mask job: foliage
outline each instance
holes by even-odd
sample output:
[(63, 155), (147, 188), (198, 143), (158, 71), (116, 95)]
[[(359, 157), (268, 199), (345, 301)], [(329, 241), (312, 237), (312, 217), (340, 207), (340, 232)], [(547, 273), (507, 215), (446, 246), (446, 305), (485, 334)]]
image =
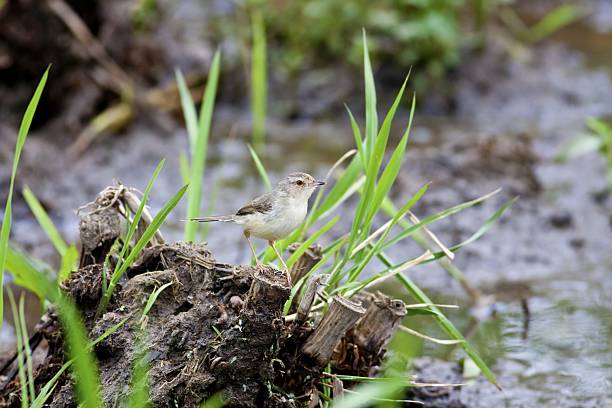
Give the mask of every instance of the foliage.
[(266, 23), (275, 65), (284, 67), (292, 73), (303, 67), (317, 66), (318, 61), (342, 61), (357, 66), (361, 63), (360, 40), (355, 28), (363, 27), (369, 32), (370, 52), (381, 64), (390, 59), (399, 67), (407, 68), (416, 64), (424, 65), (427, 72), (439, 75), (445, 68), (458, 64), (461, 41), (459, 17), (465, 0), (434, 0), (426, 1), (404, 0), (385, 0), (374, 2), (363, 0), (354, 1), (334, 0), (308, 0), (300, 2), (281, 1), (266, 9)]
[(40, 81), (31, 100), (30, 101), (23, 117), (18, 134), (12, 168), (7, 200), (5, 207), (0, 236), (0, 328), (2, 327), (3, 321), (3, 281), (8, 249), (10, 232), (12, 221), (12, 199), (18, 165), (20, 158), (29, 130), (33, 117), (47, 80), (49, 68), (47, 68)]
[(556, 161), (563, 161), (594, 152), (599, 153), (606, 163), (607, 171), (607, 180), (609, 192), (612, 192), (612, 128), (608, 123), (596, 118), (589, 118), (587, 121), (588, 132), (583, 134), (567, 143), (555, 157)]
[[(191, 155), (191, 161), (189, 165), (188, 196), (187, 219), (194, 218), (200, 216), (202, 189), (211, 123), (220, 71), (220, 53), (218, 50), (213, 58), (205, 91), (203, 97), (199, 117), (196, 113), (194, 104), (182, 74), (178, 70), (176, 73), (184, 116), (188, 132)], [(198, 223), (186, 223), (184, 237), (185, 241), (195, 241)]]

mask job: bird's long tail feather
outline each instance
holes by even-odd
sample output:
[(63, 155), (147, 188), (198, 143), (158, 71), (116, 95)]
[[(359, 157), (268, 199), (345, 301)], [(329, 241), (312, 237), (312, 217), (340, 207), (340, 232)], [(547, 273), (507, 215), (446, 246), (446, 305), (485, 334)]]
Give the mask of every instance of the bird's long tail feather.
[(226, 215), (228, 216), (212, 216), (204, 217), (192, 218), (188, 220), (190, 221), (205, 222), (231, 222), (235, 221), (234, 216), (230, 215)]

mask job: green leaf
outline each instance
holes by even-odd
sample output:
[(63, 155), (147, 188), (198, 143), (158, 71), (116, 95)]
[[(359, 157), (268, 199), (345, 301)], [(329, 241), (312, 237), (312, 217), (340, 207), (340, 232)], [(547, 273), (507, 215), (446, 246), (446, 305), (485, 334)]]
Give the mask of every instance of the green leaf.
[(50, 267), (40, 262), (35, 262), (29, 257), (17, 250), (9, 246), (7, 249), (6, 260), (6, 269), (10, 272), (13, 277), (13, 283), (26, 289), (35, 294), (42, 303), (46, 297), (46, 291), (45, 286), (40, 283), (40, 276), (50, 277), (52, 273)]
[(23, 338), (21, 334), (21, 320), (18, 313), (12, 290), (8, 289), (9, 298), (16, 334), (17, 352), (18, 374), (21, 392), (21, 408), (27, 408), (29, 404), (28, 389), (27, 385)]
[(163, 290), (172, 285), (173, 282), (168, 282), (155, 290), (149, 295), (148, 299), (144, 308), (143, 311), (140, 321), (141, 324), (145, 319), (158, 297), (161, 293)]
[(12, 169), (6, 204), (0, 234), (0, 329), (3, 324), (3, 295), (4, 273), (8, 249), (8, 245), (12, 220), (12, 200), (16, 175), (20, 158), (29, 130), (35, 112), (39, 101), (47, 80), (48, 74), (50, 68), (47, 68), (36, 89), (34, 94), (29, 103), (21, 122), (19, 131), (12, 165)]
[(500, 190), (497, 190), (475, 199), (455, 206), (442, 211), (434, 215), (424, 218), (420, 222), (406, 228), (400, 233), (391, 239), (382, 246), (381, 250), (385, 250), (396, 244), (400, 241), (413, 234), (417, 231), (433, 222), (459, 212), (476, 205), (497, 194)]
[(376, 92), (373, 74), (368, 50), (366, 33), (365, 28), (362, 33), (363, 43), (364, 84), (365, 88), (365, 112), (366, 116), (365, 147), (366, 157), (368, 164), (373, 151), (375, 138), (378, 132), (378, 122), (376, 106)]
[(138, 227), (142, 214), (147, 203), (152, 186), (165, 164), (165, 159), (162, 159), (158, 164), (144, 192), (139, 206), (133, 218), (125, 238), (119, 258), (114, 270), (115, 274), (119, 268), (120, 269), (124, 260), (132, 238)]
[(272, 186), (268, 176), (267, 172), (255, 150), (253, 149), (251, 145), (247, 145), (252, 158), (256, 166), (258, 172), (260, 176), (268, 191), (272, 191)]
[(22, 192), (25, 200), (39, 224), (48, 237), (59, 254), (63, 256), (67, 250), (67, 245), (63, 239), (45, 210), (38, 199), (27, 185)]
[(370, 211), (366, 219), (366, 224), (370, 223), (378, 212), (384, 200), (394, 183), (400, 170), (402, 164), (412, 125), (416, 103), (415, 97), (413, 97), (409, 120), (407, 128), (399, 143), (394, 150), (388, 163), (383, 172), (375, 189), (374, 196), (370, 203)]
[[(199, 215), (201, 203), (202, 187), (204, 175), (209, 136), (219, 77), (220, 65), (220, 52), (216, 51), (211, 66), (205, 91), (203, 97), (198, 123), (198, 133), (194, 148), (192, 150), (192, 158), (190, 171), (187, 213), (186, 219), (197, 218)], [(189, 241), (195, 241), (198, 227), (197, 223), (187, 222), (185, 226), (184, 240)]]
[(67, 249), (63, 256), (62, 256), (60, 269), (58, 273), (57, 280), (58, 282), (62, 282), (69, 278), (71, 272), (76, 269), (79, 258), (79, 253), (77, 249), (74, 245), (70, 245)]
[[(436, 307), (432, 305), (428, 309), (435, 314), (434, 318), (442, 329), (447, 335), (453, 339), (461, 341), (460, 345), (468, 355), (473, 360), (483, 373), (497, 388), (502, 389), (494, 374), (487, 365), (480, 357), (477, 352), (473, 347), (463, 336), (446, 316)], [(418, 302), (432, 304), (434, 303), (418, 286), (407, 277), (402, 274), (394, 275), (398, 280)], [(382, 252), (376, 256), (388, 267), (392, 267), (392, 263), (389, 257)]]
[(175, 72), (176, 81), (178, 86), (180, 98), (184, 119), (186, 124), (190, 148), (193, 152), (194, 147), (195, 148), (198, 132), (197, 113), (189, 89), (183, 76), (180, 70), (176, 69)]
[(298, 247), (289, 258), (286, 263), (287, 267), (291, 268), (310, 246), (315, 242), (325, 233), (339, 221), (340, 217), (336, 216), (329, 221)]

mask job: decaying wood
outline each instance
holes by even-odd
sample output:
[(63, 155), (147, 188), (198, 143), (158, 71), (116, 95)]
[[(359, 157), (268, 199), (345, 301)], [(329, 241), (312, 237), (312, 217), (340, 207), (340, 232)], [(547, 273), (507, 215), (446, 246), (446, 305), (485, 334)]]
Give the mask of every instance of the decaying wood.
[(354, 302), (339, 295), (334, 295), (328, 311), (312, 334), (308, 338), (302, 348), (302, 352), (306, 355), (312, 358), (322, 367), (328, 363), (336, 346), (340, 340), (345, 334), (366, 311), (359, 302)]
[(370, 295), (370, 301), (365, 313), (355, 326), (353, 332), (355, 343), (364, 350), (375, 355), (379, 354), (385, 346), (406, 314), (406, 307), (403, 301), (396, 299), (392, 299), (378, 292), (378, 293)]
[[(320, 245), (311, 245), (300, 257), (293, 265), (290, 269), (291, 281), (296, 282), (308, 273), (312, 268), (315, 265), (322, 259), (322, 249)], [(293, 254), (301, 244), (295, 243), (288, 247), (289, 252)]]
[(320, 289), (324, 286), (330, 276), (326, 274), (322, 275), (311, 276), (308, 282), (308, 285), (301, 299), (297, 310), (296, 319), (296, 324), (301, 324), (305, 322), (308, 318), (309, 313), (316, 296)]

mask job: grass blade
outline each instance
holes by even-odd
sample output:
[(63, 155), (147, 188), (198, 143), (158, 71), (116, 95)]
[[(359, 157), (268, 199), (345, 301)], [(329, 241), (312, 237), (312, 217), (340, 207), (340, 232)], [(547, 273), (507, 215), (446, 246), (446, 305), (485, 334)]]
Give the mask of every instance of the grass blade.
[(266, 127), (267, 95), (267, 82), (266, 41), (265, 25), (261, 8), (255, 7), (251, 15), (252, 35), (251, 78), (251, 107), (253, 126), (253, 143), (256, 149), (260, 151), (265, 147), (264, 143)]
[(152, 186), (165, 164), (165, 159), (162, 159), (158, 164), (143, 194), (143, 196), (139, 206), (133, 218), (125, 238), (123, 246), (119, 256), (119, 259), (115, 267), (114, 273), (121, 268), (122, 264), (125, 259), (126, 254), (133, 236), (137, 229), (149, 196)]
[(22, 151), (39, 101), (48, 77), (49, 68), (47, 68), (40, 81), (29, 103), (21, 122), (15, 149), (8, 193), (0, 234), (0, 329), (3, 324), (3, 298), (4, 270), (5, 270), (9, 238), (12, 221), (12, 199), (17, 169)]
[(339, 221), (340, 217), (336, 216), (329, 221), (316, 232), (300, 245), (293, 253), (286, 262), (288, 268), (291, 268), (310, 246), (325, 233), (330, 229)]
[(153, 306), (158, 297), (161, 293), (164, 290), (171, 285), (172, 285), (172, 282), (169, 282), (154, 290), (149, 296), (143, 311), (141, 318), (139, 322), (142, 324), (145, 321), (146, 317)]
[(21, 392), (21, 408), (28, 408), (29, 403), (26, 373), (24, 353), (24, 345), (21, 327), (21, 320), (18, 312), (16, 303), (12, 291), (8, 290), (9, 301), (13, 317), (15, 333), (16, 333), (17, 352), (18, 374)]
[(475, 199), (455, 206), (447, 209), (436, 214), (425, 218), (420, 222), (412, 225), (406, 228), (399, 234), (391, 239), (382, 246), (381, 250), (385, 250), (419, 230), (425, 226), (430, 224), (433, 222), (464, 210), (486, 200), (499, 192), (499, 189)]
[(24, 347), (26, 364), (26, 370), (28, 378), (28, 389), (30, 394), (30, 398), (32, 401), (36, 398), (36, 394), (34, 384), (33, 370), (32, 351), (30, 347), (29, 340), (29, 336), (27, 331), (27, 327), (25, 317), (24, 305), (25, 299), (22, 292), (19, 301), (19, 309), (18, 313), (20, 321), (19, 323), (23, 346)]
[(51, 219), (39, 201), (30, 188), (26, 186), (23, 190), (23, 196), (30, 209), (41, 227), (48, 237), (60, 256), (64, 256), (65, 253), (68, 247), (53, 223)]
[(268, 191), (272, 191), (272, 186), (266, 170), (256, 152), (251, 145), (247, 145), (252, 158), (256, 166), (258, 172)]
[(154, 218), (151, 223), (146, 229), (139, 240), (136, 243), (119, 269), (115, 270), (110, 280), (108, 288), (103, 297), (99, 306), (98, 313), (101, 313), (107, 306), (113, 291), (121, 277), (136, 259), (142, 250), (161, 226), (169, 214), (180, 201), (189, 185), (185, 185), (170, 199)]
[(180, 99), (184, 118), (186, 125), (190, 148), (192, 152), (195, 147), (197, 138), (198, 130), (197, 114), (191, 94), (184, 78), (181, 72), (177, 69), (175, 72), (176, 81), (178, 86)]
[[(198, 133), (194, 148), (192, 151), (192, 158), (190, 170), (187, 214), (186, 219), (195, 218), (199, 215), (201, 202), (202, 186), (205, 168), (205, 164), (208, 146), (208, 142), (219, 76), (220, 66), (220, 52), (216, 51), (211, 66), (200, 112), (198, 123)], [(184, 240), (189, 241), (195, 241), (198, 227), (197, 223), (187, 222), (185, 226)]]

